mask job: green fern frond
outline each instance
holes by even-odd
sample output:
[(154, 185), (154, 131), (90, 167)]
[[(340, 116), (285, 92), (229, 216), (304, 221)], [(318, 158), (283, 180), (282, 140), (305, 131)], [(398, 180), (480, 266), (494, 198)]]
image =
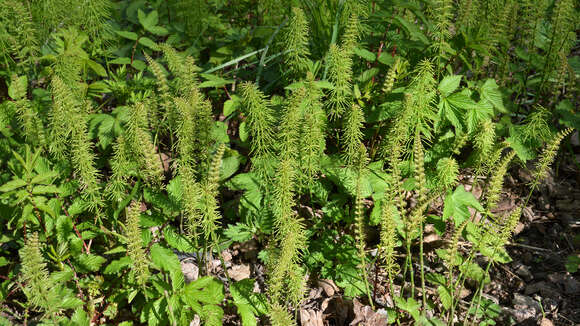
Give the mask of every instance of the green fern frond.
[(224, 144), (221, 144), (216, 152), (212, 161), (205, 181), (202, 185), (200, 202), (202, 215), (201, 216), (201, 222), (205, 238), (207, 240), (211, 238), (213, 241), (217, 241), (216, 232), (218, 230), (219, 222), (221, 215), (218, 209), (219, 207), (217, 199), (219, 192), (219, 176), (222, 159), (226, 148)]
[(366, 244), (366, 237), (364, 229), (364, 208), (363, 204), (364, 198), (362, 195), (362, 182), (364, 175), (367, 173), (368, 157), (365, 145), (360, 143), (358, 148), (357, 170), (356, 193), (354, 215), (356, 228), (355, 229), (355, 235), (360, 262), (361, 262), (359, 267), (362, 273), (362, 278), (365, 285), (366, 292), (372, 305), (372, 301), (370, 298), (370, 290), (366, 266), (366, 254), (365, 250)]
[[(451, 49), (447, 41), (452, 37), (451, 32), (453, 25), (452, 19), (453, 17), (453, 2), (450, 0), (434, 0), (432, 3), (432, 7), (430, 12), (433, 20), (433, 29), (432, 36), (435, 41), (432, 46), (437, 56), (438, 63), (445, 58), (445, 54)], [(440, 64), (438, 64), (436, 69), (440, 69)]]
[(296, 325), (294, 321), (291, 314), (281, 305), (276, 303), (271, 305), (269, 309), (270, 312), (269, 315), (272, 326), (291, 326)]
[(360, 148), (364, 135), (362, 131), (365, 119), (364, 114), (359, 105), (353, 103), (351, 108), (347, 113), (344, 123), (342, 140), (343, 142), (343, 153), (342, 155), (346, 164), (351, 166), (359, 164), (360, 152)]
[(32, 103), (27, 98), (27, 78), (24, 76), (19, 76), (13, 75), (10, 88), (13, 90), (13, 105), (25, 137), (30, 144), (44, 146), (47, 144), (43, 123), (35, 109), (32, 107)]
[(572, 48), (576, 43), (576, 24), (577, 12), (574, 4), (574, 0), (558, 0), (554, 6), (551, 24), (552, 32), (550, 45), (546, 55), (546, 62), (544, 70), (544, 80), (541, 87), (546, 87), (545, 80), (549, 76), (560, 67), (565, 66), (568, 64), (566, 59)]
[(210, 7), (206, 0), (174, 0), (169, 2), (172, 6), (170, 7), (172, 14), (175, 14), (176, 21), (181, 23), (185, 26), (184, 31), (187, 36), (191, 38), (198, 37), (203, 30), (205, 21), (210, 15)]
[(302, 171), (300, 184), (312, 184), (321, 168), (321, 161), (326, 145), (325, 137), (326, 125), (326, 115), (323, 108), (322, 98), (323, 94), (314, 84), (314, 77), (308, 73), (306, 87), (306, 102), (303, 109), (303, 120), (301, 128), (301, 135), (298, 146), (299, 152), (299, 165)]
[(280, 154), (283, 158), (281, 159), (292, 159), (293, 161), (297, 159), (299, 151), (298, 145), (300, 137), (300, 127), (302, 123), (303, 109), (306, 103), (305, 98), (307, 96), (305, 87), (301, 87), (293, 92), (292, 93), (289, 99), (281, 122), (280, 131)]
[(261, 92), (255, 84), (247, 82), (241, 85), (242, 101), (244, 112), (247, 118), (248, 129), (250, 133), (251, 138), (250, 142), (253, 159), (254, 168), (262, 175), (266, 175), (267, 167), (273, 151), (273, 145), (275, 141), (274, 125), (276, 121), (273, 110), (265, 95)]
[(390, 286), (394, 282), (394, 278), (397, 274), (399, 270), (399, 266), (396, 262), (395, 251), (397, 240), (396, 217), (400, 215), (397, 208), (396, 199), (398, 195), (397, 190), (393, 191), (394, 187), (390, 186), (385, 192), (381, 209), (381, 216), (380, 243), (379, 248), (384, 264), (383, 266), (387, 274), (387, 278)]
[(172, 106), (172, 97), (168, 82), (167, 77), (164, 70), (160, 64), (151, 58), (148, 54), (144, 52), (144, 55), (149, 65), (150, 69), (156, 78), (158, 87), (160, 100), (160, 105), (163, 112), (157, 112), (157, 110), (150, 111), (152, 120), (157, 124), (158, 119), (163, 119), (163, 121), (168, 121), (170, 128), (173, 128), (176, 121), (176, 114)]
[(13, 0), (7, 0), (0, 3), (0, 57), (4, 57), (3, 61), (14, 63), (26, 70), (30, 67), (29, 63), (34, 59), (39, 51), (38, 31), (30, 11), (27, 6), (23, 1)]
[(453, 187), (457, 182), (457, 178), (459, 174), (459, 166), (456, 160), (452, 158), (441, 158), (437, 163), (437, 168), (436, 166), (437, 174), (437, 182), (438, 180), (437, 187), (440, 189), (447, 189)]
[(82, 24), (83, 30), (85, 30), (94, 41), (97, 41), (107, 34), (111, 32), (111, 27), (107, 22), (111, 17), (111, 12), (113, 8), (113, 3), (109, 0), (92, 0), (90, 1), (84, 1), (80, 3), (80, 17), (82, 17)]
[(362, 27), (357, 12), (352, 12), (349, 17), (343, 37), (342, 41), (341, 48), (347, 56), (351, 56), (355, 47), (357, 46), (361, 33)]
[(479, 5), (480, 5), (479, 0), (459, 0), (457, 7), (457, 14), (456, 27), (462, 28), (469, 29), (477, 25), (478, 11), (480, 10)]
[(177, 147), (179, 154), (177, 162), (178, 166), (190, 166), (191, 170), (196, 172), (196, 180), (200, 182), (203, 172), (207, 170), (209, 161), (209, 150), (213, 141), (211, 134), (214, 122), (211, 109), (211, 104), (197, 88), (192, 88), (190, 94), (184, 98), (175, 98), (174, 102), (179, 115), (179, 121), (177, 131)]
[(55, 285), (49, 276), (47, 265), (41, 253), (41, 246), (37, 233), (33, 233), (28, 235), (25, 245), (21, 248), (19, 253), (21, 261), (21, 281), (24, 285), (23, 291), (32, 306), (41, 308), (47, 311), (52, 311), (51, 302), (53, 302), (52, 297), (56, 294), (54, 291)]
[(73, 130), (71, 136), (71, 143), (70, 150), (71, 161), (74, 167), (83, 191), (83, 195), (88, 199), (92, 209), (95, 210), (102, 204), (100, 201), (100, 179), (101, 175), (96, 166), (96, 156), (94, 152), (94, 146), (89, 136), (87, 116), (79, 114), (76, 119), (77, 126)]
[(495, 125), (490, 119), (486, 119), (480, 123), (478, 131), (474, 138), (474, 146), (477, 152), (476, 165), (476, 170), (478, 174), (483, 174), (487, 162), (489, 162), (489, 158), (493, 150), (496, 140)]
[(549, 5), (549, 1), (545, 0), (523, 0), (520, 5), (521, 11), (519, 23), (522, 25), (520, 42), (529, 52), (533, 50), (535, 46), (535, 36), (538, 29), (541, 25), (546, 14), (546, 11)]
[(51, 81), (52, 91), (54, 102), (49, 116), (50, 126), (50, 133), (51, 139), (49, 149), (55, 155), (60, 158), (64, 158), (66, 149), (68, 146), (68, 140), (72, 131), (76, 127), (76, 123), (73, 118), (80, 112), (79, 104), (70, 88), (69, 88), (59, 76), (54, 76)]
[[(270, 296), (270, 300), (272, 307), (280, 304), (284, 305), (289, 302), (297, 306), (302, 299), (305, 287), (303, 274), (298, 272), (297, 268), (300, 261), (300, 251), (306, 246), (306, 237), (304, 233), (304, 227), (302, 222), (293, 209), (295, 205), (294, 198), (295, 170), (295, 164), (288, 155), (280, 163), (277, 172), (277, 176), (275, 183), (273, 198), (273, 209), (275, 221), (275, 245), (279, 248), (279, 252), (275, 253), (276, 259), (271, 260), (269, 284), (268, 292)], [(276, 315), (271, 312), (270, 318), (276, 319)]]
[(514, 209), (502, 226), (501, 231), (498, 238), (498, 245), (503, 246), (507, 244), (512, 236), (519, 222), (522, 211), (522, 207), (518, 205), (518, 207)]
[(538, 104), (531, 113), (526, 117), (522, 130), (522, 135), (524, 141), (536, 140), (547, 141), (551, 136), (550, 124), (549, 124), (552, 114), (549, 110), (545, 108)]
[(141, 203), (135, 201), (128, 207), (126, 215), (126, 226), (125, 235), (127, 238), (127, 255), (131, 258), (132, 266), (132, 271), (138, 284), (143, 288), (145, 287), (150, 275), (148, 266), (149, 262), (143, 243), (140, 224)]
[(330, 91), (329, 97), (327, 103), (329, 110), (329, 115), (331, 119), (337, 119), (348, 109), (352, 107), (352, 60), (349, 54), (342, 48), (332, 44), (329, 50), (328, 60), (329, 72), (329, 80), (334, 86)]
[(428, 192), (427, 185), (427, 180), (425, 172), (424, 163), (424, 151), (423, 147), (420, 133), (416, 132), (415, 136), (413, 149), (414, 163), (414, 175), (415, 175), (417, 191), (419, 196), (418, 198), (419, 202), (425, 201)]
[(394, 86), (396, 80), (398, 76), (404, 72), (408, 63), (406, 61), (402, 61), (400, 57), (396, 57), (395, 61), (388, 71), (385, 80), (383, 84), (382, 92), (385, 94), (391, 93)]
[(130, 158), (130, 151), (127, 147), (126, 140), (124, 135), (120, 135), (113, 146), (114, 154), (110, 162), (112, 173), (112, 175), (108, 181), (105, 190), (108, 197), (114, 201), (119, 202), (125, 197), (125, 193), (127, 186), (127, 181), (131, 175), (136, 175), (136, 171), (132, 171), (134, 167)]
[(185, 97), (191, 100), (189, 97), (192, 92), (198, 91), (197, 87), (199, 82), (197, 76), (197, 74), (200, 69), (196, 66), (193, 58), (189, 56), (184, 58), (182, 54), (178, 53), (173, 47), (167, 44), (161, 44), (160, 47), (162, 50), (166, 61), (170, 70), (175, 76), (174, 80), (175, 84), (175, 88), (179, 96)]
[(548, 176), (549, 169), (555, 158), (559, 148), (560, 144), (565, 137), (572, 133), (573, 129), (572, 128), (568, 128), (558, 133), (547, 145), (546, 145), (541, 154), (536, 165), (536, 169), (533, 173), (534, 178), (531, 184), (532, 189), (536, 187), (543, 180)]
[(290, 19), (289, 24), (284, 33), (284, 48), (286, 49), (285, 62), (290, 71), (292, 77), (301, 77), (308, 68), (308, 59), (310, 55), (309, 44), (309, 29), (306, 17), (302, 9), (295, 7), (292, 10), (292, 15)]
[(501, 192), (503, 190), (503, 186), (504, 178), (508, 170), (509, 164), (516, 154), (515, 151), (510, 151), (500, 162), (495, 168), (491, 177), (486, 196), (487, 209), (490, 210), (496, 207), (499, 201)]
[(149, 123), (147, 106), (142, 102), (138, 102), (130, 107), (129, 119), (127, 123), (127, 128), (125, 136), (126, 147), (129, 152), (127, 156), (139, 166), (139, 172), (148, 184), (153, 185), (161, 185), (164, 175), (161, 161), (157, 153), (150, 134), (148, 130)]

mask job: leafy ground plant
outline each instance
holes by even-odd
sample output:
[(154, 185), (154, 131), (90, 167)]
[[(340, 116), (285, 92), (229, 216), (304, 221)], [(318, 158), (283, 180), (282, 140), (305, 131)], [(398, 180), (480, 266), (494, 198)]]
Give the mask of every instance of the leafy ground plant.
[[(321, 324), (324, 309), (337, 307), (331, 317), (335, 324), (491, 325), (511, 322), (502, 304), (487, 295), (496, 270), (513, 259), (507, 250), (522, 218), (551, 172), (562, 144), (574, 155), (571, 137), (577, 139), (579, 58), (577, 41), (578, 5), (573, 0), (413, 1), (305, 0), (287, 2), (234, 0), (113, 1), (7, 0), (0, 2), (0, 165), (0, 324), (45, 325), (272, 325)], [(501, 210), (506, 182), (515, 170), (528, 172), (527, 187), (508, 210)], [(308, 313), (320, 282), (329, 298), (313, 314)], [(578, 257), (571, 252), (561, 270), (578, 273)]]

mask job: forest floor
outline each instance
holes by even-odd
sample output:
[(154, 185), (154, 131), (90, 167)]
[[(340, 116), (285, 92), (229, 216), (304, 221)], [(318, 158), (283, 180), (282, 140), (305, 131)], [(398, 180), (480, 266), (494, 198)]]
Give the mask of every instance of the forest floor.
[[(506, 264), (497, 264), (490, 269), (491, 282), (485, 286), (484, 297), (503, 307), (496, 325), (520, 325), (563, 326), (580, 325), (580, 283), (577, 273), (570, 273), (566, 266), (573, 267), (569, 257), (580, 260), (580, 160), (580, 145), (573, 144), (564, 148), (547, 179), (532, 195), (523, 212), (511, 243), (506, 247), (512, 261)], [(376, 303), (374, 311), (365, 298), (352, 299), (344, 297), (338, 287), (330, 280), (309, 279), (307, 295), (297, 314), (300, 326), (355, 325), (360, 321), (368, 326), (385, 325), (387, 312), (381, 306), (392, 306), (392, 300), (384, 286), (384, 274), (380, 268), (375, 273), (375, 266), (370, 266), (369, 277), (375, 287), (372, 296)], [(257, 257), (261, 248), (256, 240), (251, 240), (245, 243), (237, 244), (223, 252), (230, 279), (237, 280), (251, 277), (257, 280), (254, 291), (263, 293), (265, 286), (265, 268)], [(509, 214), (517, 205), (521, 205), (529, 194), (530, 168), (514, 165), (505, 180), (503, 198), (495, 211), (498, 215)], [(425, 236), (427, 268), (437, 265), (437, 258), (433, 249), (441, 246), (443, 241), (433, 232)], [(467, 173), (462, 176), (464, 187), (477, 197), (481, 195), (481, 189), (472, 189), (473, 179)], [(466, 284), (466, 289), (462, 292), (463, 306), (467, 307), (476, 285)], [(215, 259), (209, 269), (213, 274), (225, 279), (220, 260)], [(226, 312), (225, 325), (241, 325), (233, 307), (230, 315)], [(441, 202), (432, 209), (436, 213), (442, 210)], [(428, 293), (436, 293), (435, 289), (428, 288)], [(266, 318), (262, 318), (262, 324), (267, 325)]]

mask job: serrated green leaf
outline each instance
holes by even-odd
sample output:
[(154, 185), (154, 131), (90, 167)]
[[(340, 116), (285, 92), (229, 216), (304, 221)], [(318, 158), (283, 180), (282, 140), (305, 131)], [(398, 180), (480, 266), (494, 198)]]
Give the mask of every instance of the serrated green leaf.
[(154, 244), (151, 248), (151, 259), (155, 265), (159, 267), (162, 270), (169, 272), (171, 278), (173, 290), (177, 290), (183, 285), (185, 281), (181, 269), (181, 265), (179, 260), (176, 254), (172, 250), (165, 248), (158, 244)]
[(15, 179), (7, 182), (1, 186), (0, 187), (0, 192), (7, 192), (12, 191), (19, 188), (27, 185), (26, 181), (25, 181), (21, 179)]
[(455, 225), (459, 225), (471, 216), (468, 207), (471, 207), (481, 212), (485, 210), (483, 207), (475, 197), (472, 193), (465, 191), (463, 185), (457, 187), (453, 193), (448, 193), (444, 201), (443, 220), (447, 220), (449, 217), (453, 216)]
[(354, 51), (355, 54), (369, 62), (373, 62), (376, 60), (376, 56), (374, 53), (362, 48), (355, 47), (353, 51)]
[(147, 37), (140, 37), (138, 42), (142, 45), (147, 47), (153, 50), (158, 51), (159, 49), (159, 47), (154, 41)]
[(114, 32), (124, 38), (135, 41), (138, 39), (138, 35), (136, 33), (127, 31), (116, 31)]
[(18, 99), (26, 97), (26, 93), (22, 94), (18, 94), (16, 90), (25, 90), (27, 89), (28, 81), (26, 76), (19, 76), (12, 82), (8, 88), (8, 95), (14, 100), (18, 100)]
[(117, 274), (121, 271), (127, 267), (131, 266), (131, 259), (129, 256), (125, 256), (121, 258), (120, 259), (111, 261), (111, 263), (107, 265), (107, 266), (104, 271), (104, 274)]
[(454, 75), (450, 76), (447, 76), (442, 79), (438, 86), (439, 91), (443, 97), (446, 97), (450, 95), (457, 90), (461, 81), (462, 77), (462, 75)]
[(32, 194), (37, 195), (48, 194), (59, 193), (61, 192), (59, 188), (57, 186), (53, 185), (37, 185), (39, 186), (35, 186), (32, 191)]
[(507, 111), (504, 106), (503, 103), (501, 91), (500, 92), (499, 87), (494, 79), (487, 79), (480, 89), (480, 93), (482, 98), (486, 100), (490, 103), (500, 112), (507, 113)]
[(100, 256), (88, 254), (80, 254), (82, 255), (76, 257), (75, 259), (80, 266), (87, 271), (94, 272), (98, 271), (99, 270), (101, 266), (106, 260), (105, 258)]
[(168, 34), (169, 34), (169, 32), (165, 27), (159, 26), (147, 26), (149, 27), (144, 27), (146, 30), (155, 35), (160, 36), (164, 36)]
[(439, 295), (439, 299), (440, 299), (443, 306), (446, 310), (450, 309), (452, 304), (452, 296), (448, 288), (444, 286), (440, 285), (437, 287), (437, 291)]
[(158, 24), (159, 20), (158, 14), (157, 10), (152, 10), (149, 14), (145, 14), (140, 8), (138, 11), (138, 18), (139, 22), (146, 30)]

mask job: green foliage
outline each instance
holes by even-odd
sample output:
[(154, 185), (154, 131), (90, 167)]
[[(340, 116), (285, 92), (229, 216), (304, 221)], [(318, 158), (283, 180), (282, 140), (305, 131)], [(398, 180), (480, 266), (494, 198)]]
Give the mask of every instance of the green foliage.
[[(542, 147), (530, 185), (533, 192), (544, 181), (564, 139), (579, 125), (573, 99), (578, 97), (577, 15), (573, 0), (513, 1), (446, 0), (399, 2), (339, 1), (204, 1), (194, 0), (138, 1), (6, 0), (0, 3), (0, 75), (4, 82), (0, 90), (0, 273), (0, 315), (20, 324), (108, 324), (189, 325), (197, 314), (204, 325), (221, 325), (225, 320), (250, 325), (293, 325), (311, 280), (332, 279), (344, 295), (374, 306), (375, 294), (385, 282), (394, 303), (388, 306), (389, 323), (446, 324), (493, 324), (500, 308), (482, 296), (495, 265), (511, 261), (504, 246), (510, 242), (525, 203), (503, 217), (495, 214), (511, 161), (532, 160)], [(259, 260), (253, 271), (265, 267), (266, 279), (231, 281), (222, 251), (235, 243), (248, 241), (257, 248)], [(449, 242), (436, 250), (437, 258), (425, 253), (424, 232), (432, 224), (441, 238), (447, 231)], [(185, 262), (198, 264), (199, 278), (187, 283), (182, 271)], [(470, 308), (459, 302), (463, 287), (471, 288)], [(386, 280), (370, 281), (370, 270), (386, 271)], [(465, 189), (485, 189), (481, 199)], [(577, 261), (571, 258), (566, 267), (574, 271)], [(442, 215), (433, 205), (443, 202)], [(213, 265), (218, 257), (223, 273)], [(426, 282), (437, 291), (427, 291)]]

